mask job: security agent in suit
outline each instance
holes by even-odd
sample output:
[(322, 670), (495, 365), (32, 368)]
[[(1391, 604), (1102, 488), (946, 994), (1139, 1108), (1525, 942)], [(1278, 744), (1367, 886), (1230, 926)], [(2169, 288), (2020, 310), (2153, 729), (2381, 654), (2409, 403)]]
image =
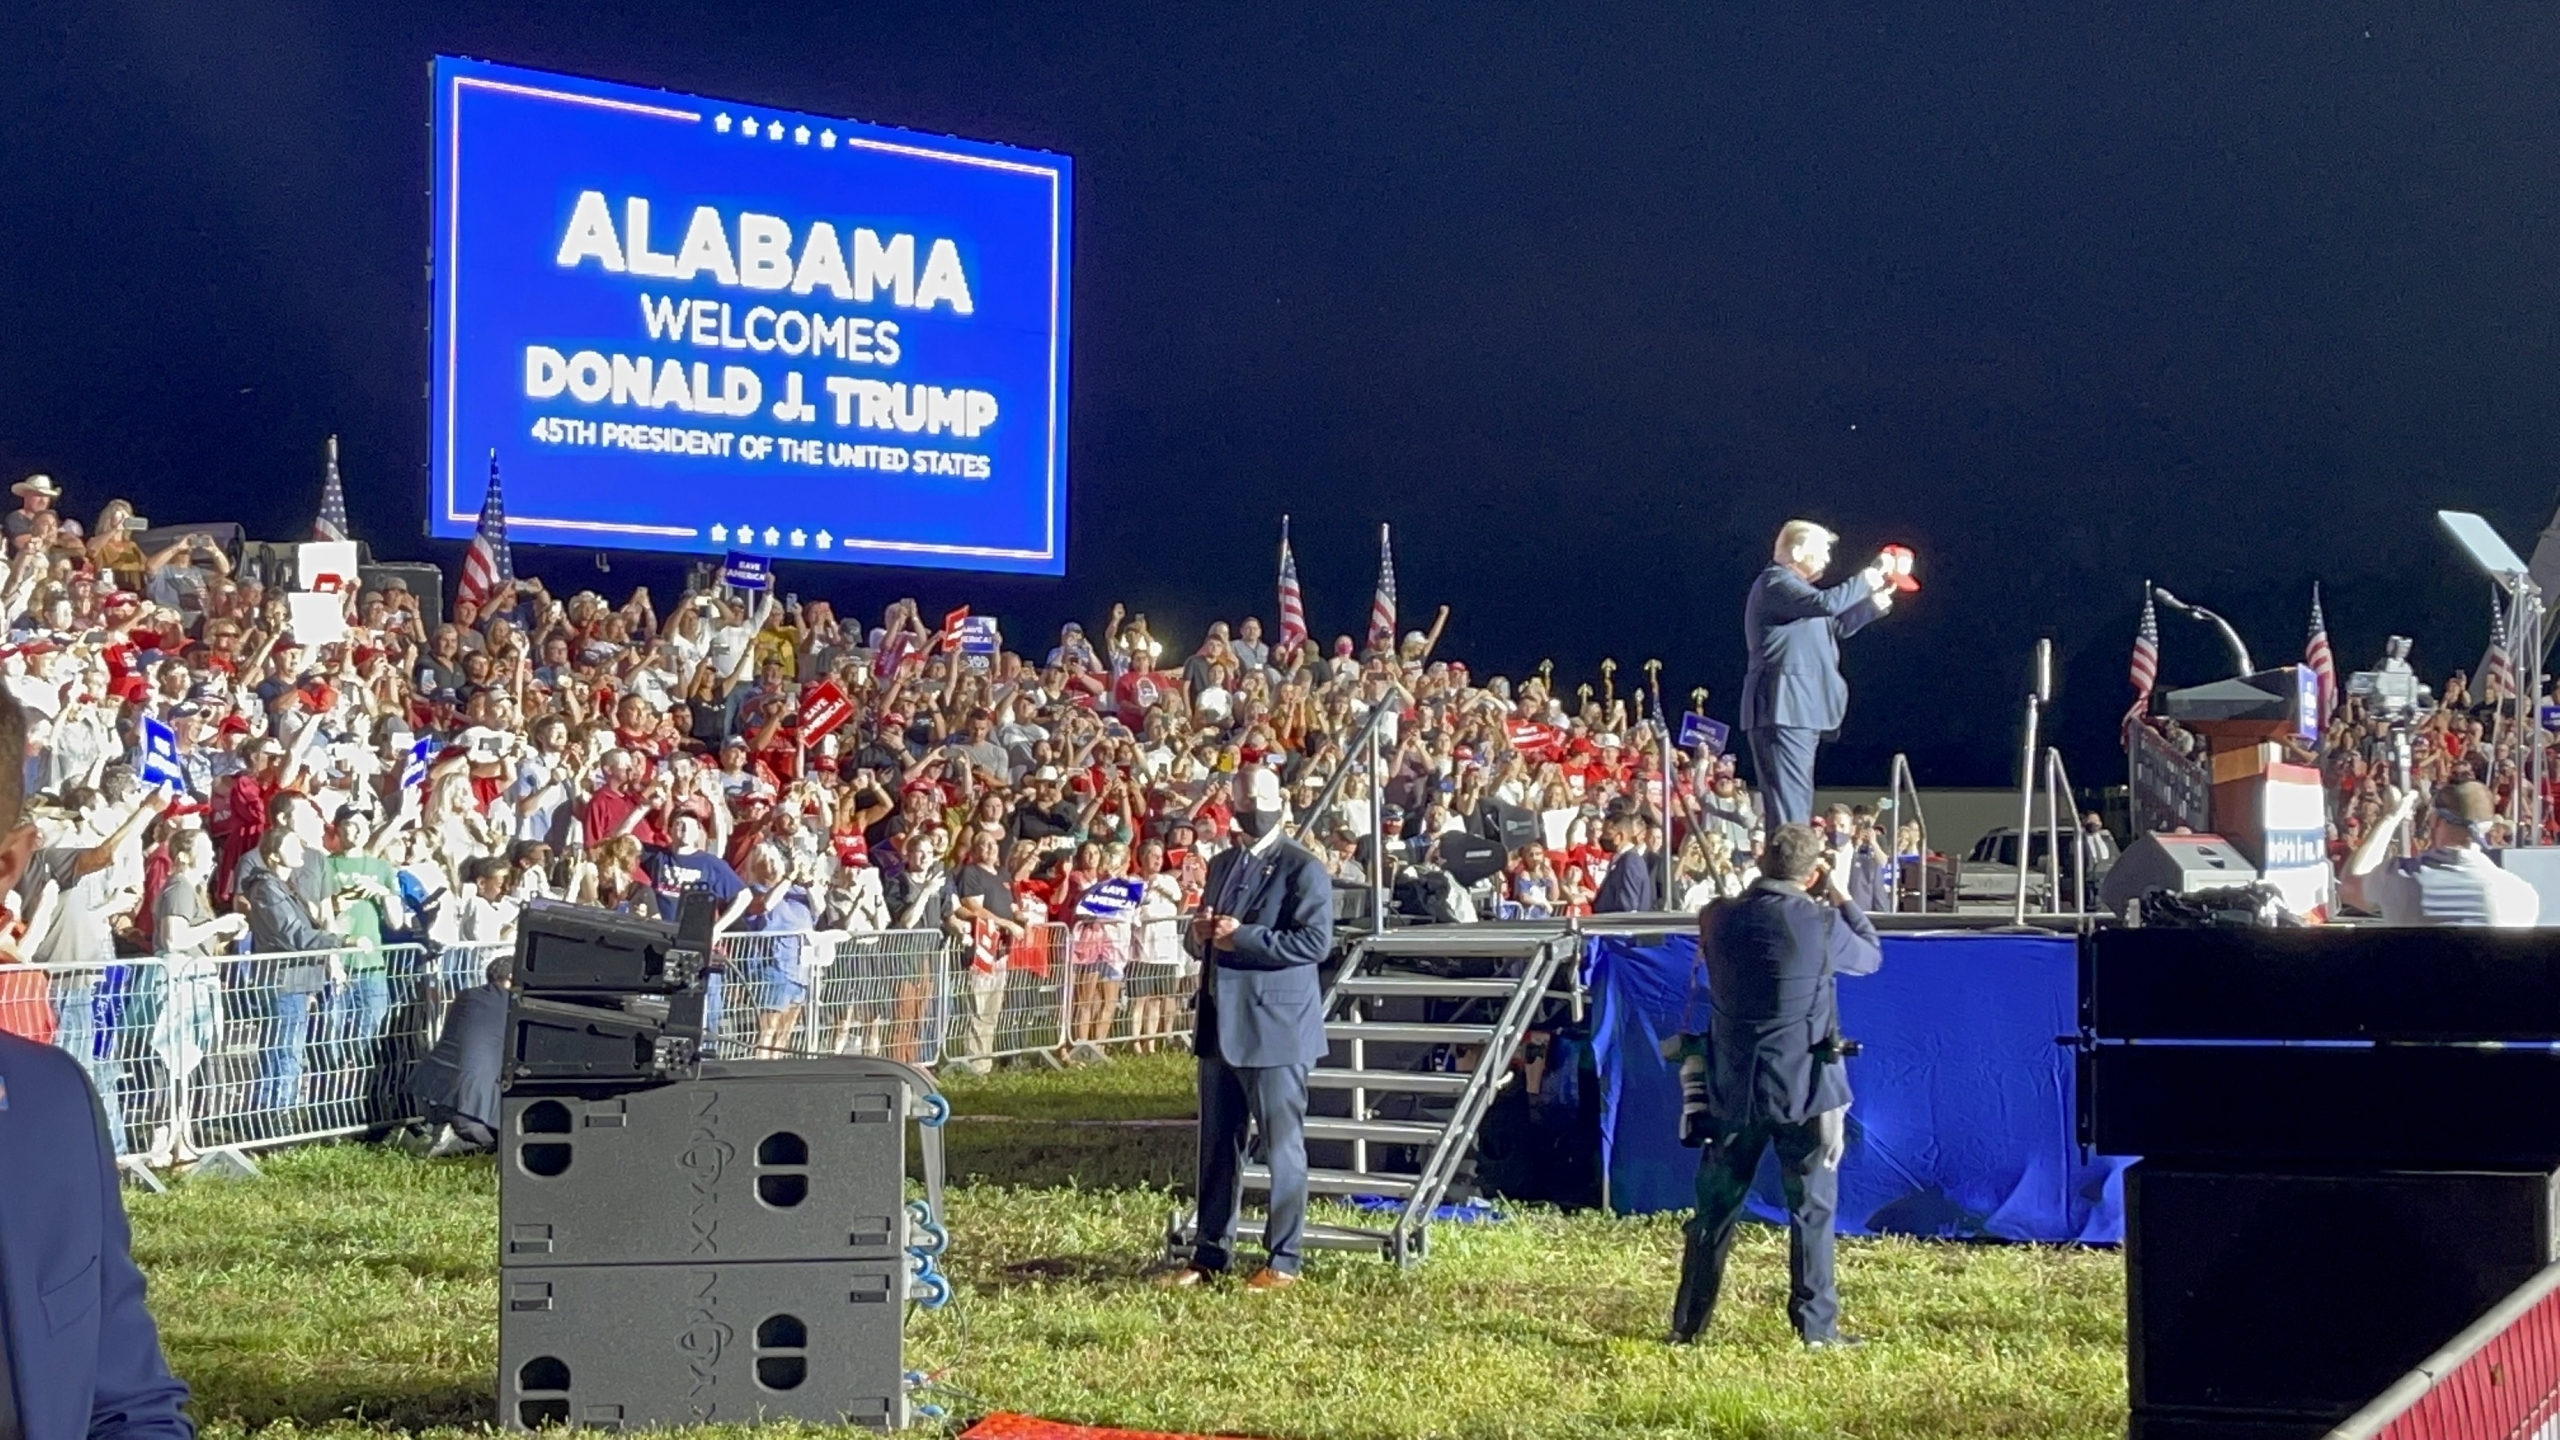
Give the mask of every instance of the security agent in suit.
[(1707, 1065), (1710, 1080), (1711, 1138), (1699, 1164), (1696, 1211), (1689, 1223), (1672, 1323), (1674, 1341), (1694, 1341), (1708, 1326), (1721, 1288), (1735, 1228), (1764, 1148), (1776, 1148), (1789, 1212), (1791, 1286), (1787, 1312), (1802, 1341), (1812, 1347), (1858, 1342), (1840, 1337), (1833, 1258), (1839, 1163), (1845, 1150), (1845, 1114), (1851, 1099), (1838, 1025), (1835, 976), (1872, 974), (1880, 965), (1880, 946), (1869, 920), (1829, 879), (1825, 843), (1807, 826), (1790, 823), (1771, 832), (1760, 861), (1763, 877), (1739, 897), (1710, 904), (1700, 915), (1700, 952), (1714, 1009)]
[(453, 998), (434, 1048), (415, 1066), (410, 1081), (410, 1094), (429, 1123), (441, 1128), (429, 1156), (484, 1152), (495, 1149), (501, 1079), (507, 1040), (507, 1016), (512, 979), (512, 955), (500, 954), (487, 962), (484, 985), (468, 988)]
[(1255, 808), (1252, 796), (1238, 795), (1237, 823), (1253, 841), (1218, 854), (1208, 867), (1201, 906), (1186, 934), (1186, 948), (1204, 964), (1194, 1039), (1200, 1099), (1197, 1233), (1190, 1262), (1159, 1277), (1165, 1287), (1195, 1286), (1229, 1269), (1240, 1208), (1248, 1122), (1259, 1132), (1271, 1179), (1264, 1241), (1268, 1262), (1246, 1282), (1254, 1290), (1279, 1288), (1296, 1282), (1307, 1197), (1307, 1169), (1303, 1131), (1310, 1067), (1327, 1053), (1318, 968), (1332, 941), (1332, 882), (1318, 858), (1283, 835), (1281, 810)]
[[(0, 1033), (0, 1440), (190, 1440), (194, 1429), (181, 1411), (189, 1392), (170, 1374), (145, 1300), (144, 1281), (130, 1255), (129, 1231), (100, 1100), (76, 1059), (54, 1048)], [(22, 822), (22, 767), (0, 765), (0, 892), (17, 886), (36, 847), (36, 831)], [(0, 692), (0, 754), (23, 754), (26, 722), (16, 702)]]
[(1633, 810), (1619, 810), (1604, 820), (1603, 837), (1613, 856), (1592, 903), (1595, 914), (1644, 913), (1659, 908), (1660, 894), (1654, 856), (1644, 848), (1646, 824)]
[(1844, 719), (1848, 691), (1838, 668), (1838, 642), (1891, 609), (1893, 567), (1884, 560), (1834, 586), (1818, 590), (1815, 585), (1829, 565), (1836, 535), (1814, 522), (1793, 519), (1782, 526), (1774, 546), (1773, 563), (1755, 580), (1747, 597), (1744, 621), (1747, 657), (1740, 712), (1771, 825), (1811, 821), (1817, 744), (1834, 736)]

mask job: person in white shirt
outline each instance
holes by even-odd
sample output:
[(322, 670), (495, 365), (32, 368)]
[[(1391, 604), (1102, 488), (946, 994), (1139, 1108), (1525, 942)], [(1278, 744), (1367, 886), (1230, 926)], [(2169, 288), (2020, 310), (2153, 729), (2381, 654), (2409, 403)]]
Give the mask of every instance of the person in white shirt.
[(2481, 841), (2496, 818), (2494, 800), (2486, 786), (2472, 780), (2440, 788), (2432, 810), (2431, 847), (2415, 857), (2383, 863), (2385, 857), (2420, 800), (2415, 790), (2403, 795), (2396, 809), (2366, 837), (2350, 857), (2339, 889), (2342, 900), (2358, 908), (2378, 912), (2387, 926), (2530, 928), (2538, 921), (2540, 898), (2529, 882), (2500, 868), (2482, 849)]
[(521, 905), (508, 895), (511, 876), (508, 864), (496, 857), (481, 857), (468, 865), (470, 889), (462, 902), (459, 939), (463, 944), (486, 945), (512, 943)]
[(566, 723), (556, 716), (537, 719), (530, 733), (531, 746), (517, 755), (518, 774), (504, 796), (515, 808), (514, 837), (519, 842), (551, 842), (558, 822), (571, 797), (572, 768), (564, 754), (567, 732)]
[(718, 622), (708, 635), (704, 656), (724, 685), (739, 678), (752, 657), (754, 637), (761, 632), (770, 617), (774, 601), (768, 589), (758, 595), (751, 610), (733, 597), (723, 597), (713, 601)]

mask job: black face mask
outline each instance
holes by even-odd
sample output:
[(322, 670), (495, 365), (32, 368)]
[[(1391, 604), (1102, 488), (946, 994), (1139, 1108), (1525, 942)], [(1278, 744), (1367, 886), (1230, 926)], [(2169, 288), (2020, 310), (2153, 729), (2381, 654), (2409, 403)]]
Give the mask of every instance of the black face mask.
[(1259, 840), (1275, 827), (1279, 818), (1277, 812), (1266, 812), (1250, 808), (1239, 810), (1235, 816), (1235, 822), (1238, 829), (1252, 840)]

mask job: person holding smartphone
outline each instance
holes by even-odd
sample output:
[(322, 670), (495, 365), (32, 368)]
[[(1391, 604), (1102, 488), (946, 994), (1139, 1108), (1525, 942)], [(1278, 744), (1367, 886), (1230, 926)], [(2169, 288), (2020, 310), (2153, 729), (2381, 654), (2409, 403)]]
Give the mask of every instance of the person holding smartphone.
[(1328, 1052), (1317, 966), (1331, 948), (1334, 887), (1319, 858), (1287, 837), (1278, 807), (1262, 808), (1247, 776), (1234, 782), (1236, 823), (1251, 843), (1227, 848), (1211, 862), (1184, 946), (1203, 966), (1194, 1039), (1201, 1115), (1197, 1185), (1198, 1221), (1190, 1260), (1158, 1277), (1164, 1288), (1196, 1287), (1226, 1273), (1232, 1261), (1249, 1122), (1263, 1137), (1270, 1177), (1265, 1264), (1245, 1282), (1250, 1290), (1273, 1290), (1297, 1284), (1307, 1195), (1304, 1131), (1309, 1068)]

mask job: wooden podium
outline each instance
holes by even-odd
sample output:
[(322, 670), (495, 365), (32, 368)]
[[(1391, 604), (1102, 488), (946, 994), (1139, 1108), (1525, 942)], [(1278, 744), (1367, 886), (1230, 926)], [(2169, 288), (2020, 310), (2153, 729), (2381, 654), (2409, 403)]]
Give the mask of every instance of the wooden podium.
[(2314, 769), (2285, 762), (2283, 740), (2317, 734), (2317, 682), (2305, 666), (2289, 666), (2165, 693), (2156, 711), (2205, 739), (2211, 782), (2210, 812), (2213, 829), (2262, 870), (2302, 866), (2318, 855), (2304, 855), (2304, 830), (2312, 832), (2312, 852), (2325, 843), (2325, 816), (2316, 804), (2309, 815), (2303, 814), (2301, 787), (2307, 784), (2316, 802), (2320, 777)]

